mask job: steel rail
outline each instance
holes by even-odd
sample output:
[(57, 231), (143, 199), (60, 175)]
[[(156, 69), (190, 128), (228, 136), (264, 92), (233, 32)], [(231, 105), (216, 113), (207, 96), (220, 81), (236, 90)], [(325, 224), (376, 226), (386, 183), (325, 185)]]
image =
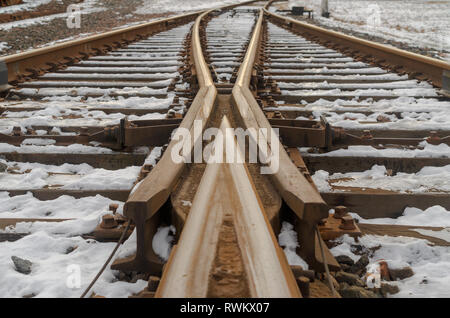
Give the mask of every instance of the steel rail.
[[(57, 44), (47, 47), (34, 49), (26, 52), (14, 54), (0, 58), (0, 92), (9, 89), (8, 83), (12, 83), (23, 80), (30, 76), (39, 75), (63, 65), (94, 55), (102, 54), (109, 50), (123, 46), (155, 33), (195, 20), (203, 11), (197, 11), (191, 13), (179, 15), (133, 26), (86, 37)], [(241, 5), (254, 2), (257, 0), (252, 0), (241, 3), (219, 7), (213, 10), (222, 9), (229, 9)]]
[[(158, 256), (153, 251), (151, 239), (156, 232), (160, 216), (157, 212), (168, 199), (185, 167), (185, 162), (175, 162), (172, 157), (173, 150), (180, 141), (173, 138), (158, 163), (130, 196), (124, 206), (124, 215), (132, 219), (136, 225), (137, 237), (137, 249), (135, 258), (131, 260), (127, 259), (114, 263), (113, 268), (125, 270), (139, 270), (144, 272), (149, 271), (156, 274), (161, 271), (162, 263)], [(191, 45), (193, 61), (200, 88), (189, 109), (179, 126), (190, 131), (193, 140), (182, 140), (183, 145), (190, 142), (190, 153), (192, 153), (195, 143), (201, 141), (201, 136), (194, 136), (194, 121), (200, 122), (202, 131), (214, 105), (217, 94), (217, 90), (213, 83), (212, 78), (202, 52), (199, 31), (200, 23), (204, 17), (214, 10), (210, 10), (201, 14), (197, 19), (193, 27)]]
[[(192, 208), (181, 233), (178, 245), (173, 250), (163, 273), (163, 277), (155, 297), (209, 297), (211, 273), (218, 243), (219, 232), (217, 228), (221, 226), (226, 214), (231, 212), (238, 243), (234, 246), (240, 252), (246, 283), (247, 297), (301, 297), (295, 280), (283, 252), (279, 246), (256, 190), (245, 164), (214, 164), (208, 165), (196, 194)], [(113, 268), (140, 270), (157, 274), (161, 269), (161, 265), (151, 246), (151, 240), (159, 224), (157, 220), (159, 208), (165, 203), (184, 168), (184, 163), (175, 163), (171, 157), (172, 150), (177, 140), (172, 140), (157, 165), (127, 201), (124, 208), (124, 214), (136, 222), (137, 236), (137, 251), (134, 259), (116, 262)], [(201, 120), (203, 130), (210, 115), (217, 96), (217, 90), (213, 83), (210, 71), (203, 55), (200, 39), (200, 23), (212, 10), (199, 16), (194, 24), (192, 34), (192, 56), (200, 89), (195, 99), (181, 125), (192, 130), (194, 119)], [(222, 130), (230, 126), (226, 117), (222, 122)], [(191, 146), (198, 141), (194, 140)]]
[(202, 12), (198, 11), (193, 13), (185, 14), (120, 29), (65, 42), (47, 47), (35, 49), (25, 52), (7, 56), (0, 59), (0, 71), (6, 69), (8, 73), (0, 72), (0, 86), (16, 81), (35, 74), (40, 74), (55, 68), (57, 66), (95, 54), (103, 53), (115, 47), (119, 47), (149, 35), (155, 33), (165, 30), (171, 27), (186, 23), (195, 19)]
[[(301, 21), (279, 15), (268, 11), (268, 7), (275, 1), (270, 1), (263, 10), (269, 21), (289, 29), (294, 32), (306, 33), (319, 38), (326, 42), (336, 45), (338, 50), (351, 50), (365, 58), (375, 58), (377, 64), (383, 67), (385, 62), (389, 68), (394, 66), (394, 70), (398, 72), (400, 71), (408, 73), (415, 77), (421, 74), (426, 78), (420, 78), (429, 80), (437, 87), (443, 87), (443, 81), (448, 81), (448, 72), (450, 72), (450, 63), (382, 44), (348, 35), (343, 33), (327, 29)], [(446, 78), (444, 80), (444, 73), (447, 73)]]
[[(177, 297), (188, 298), (217, 296), (214, 293), (215, 269), (214, 263), (218, 253), (222, 224), (233, 224), (235, 234), (237, 238), (235, 249), (239, 249), (245, 273), (241, 279), (245, 281), (248, 289), (243, 297), (256, 297), (260, 298), (279, 297), (301, 297), (299, 290), (292, 272), (272, 230), (265, 212), (245, 163), (208, 163), (200, 182), (178, 244), (167, 263), (155, 297)], [(219, 126), (224, 138), (216, 138), (215, 143), (217, 147), (220, 142), (227, 151), (231, 144), (237, 152), (237, 156), (243, 158), (234, 135), (226, 133), (226, 129), (231, 127), (226, 115)], [(228, 293), (236, 292), (237, 288)], [(223, 282), (223, 276), (218, 278)], [(223, 159), (227, 156), (224, 151)]]
[[(279, 161), (279, 169), (270, 175), (272, 181), (280, 195), (298, 218), (297, 230), (304, 255), (308, 262), (317, 268), (323, 270), (324, 261), (320, 253), (320, 247), (314, 231), (315, 227), (320, 220), (328, 216), (328, 207), (314, 186), (310, 184), (304, 176), (293, 163), (278, 138), (271, 138), (272, 142), (251, 136), (261, 149), (265, 149), (265, 142)], [(250, 88), (251, 79), (260, 48), (264, 15), (261, 9), (259, 18), (250, 41), (246, 55), (239, 71), (237, 80), (232, 92), (232, 100), (236, 107), (243, 123), (248, 128), (253, 128), (257, 130), (261, 128), (265, 129), (269, 132), (268, 136), (275, 134), (269, 122), (257, 103)], [(327, 249), (326, 257), (329, 264), (338, 269), (338, 265)]]
[(201, 136), (194, 135), (194, 123), (198, 122), (201, 126), (195, 128), (203, 130), (212, 111), (218, 92), (213, 83), (212, 77), (202, 51), (200, 35), (200, 24), (203, 18), (215, 10), (232, 8), (244, 4), (256, 2), (252, 0), (244, 3), (222, 7), (204, 12), (198, 16), (192, 30), (191, 47), (191, 60), (198, 81), (199, 89), (192, 103), (178, 127), (189, 130), (191, 139), (172, 139), (158, 163), (130, 196), (124, 206), (124, 215), (132, 219), (136, 226), (137, 240), (137, 247), (136, 254), (126, 259), (116, 260), (111, 268), (127, 271), (139, 271), (157, 274), (161, 273), (163, 263), (153, 250), (152, 245), (152, 239), (160, 222), (161, 213), (158, 213), (160, 208), (166, 203), (186, 166), (186, 162), (175, 162), (172, 157), (172, 152), (178, 151), (175, 147), (181, 144), (183, 149), (189, 149), (187, 157), (193, 153), (194, 145), (201, 141)]

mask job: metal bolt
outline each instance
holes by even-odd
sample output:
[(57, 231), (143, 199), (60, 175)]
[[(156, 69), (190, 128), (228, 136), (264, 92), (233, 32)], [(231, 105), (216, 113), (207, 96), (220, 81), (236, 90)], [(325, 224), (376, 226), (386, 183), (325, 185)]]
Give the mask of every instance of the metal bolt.
[(118, 224), (113, 215), (111, 214), (107, 214), (102, 217), (102, 222), (100, 226), (101, 228), (108, 229), (114, 228), (118, 226)]
[(109, 205), (109, 210), (114, 214), (115, 214), (119, 206), (118, 204), (113, 203)]
[(339, 227), (340, 229), (345, 230), (355, 230), (355, 225), (354, 221), (352, 217), (348, 215), (349, 216), (343, 216), (341, 219), (341, 224)]
[(347, 207), (343, 206), (336, 206), (335, 208), (335, 212), (333, 216), (334, 218), (338, 219), (342, 219), (347, 213)]

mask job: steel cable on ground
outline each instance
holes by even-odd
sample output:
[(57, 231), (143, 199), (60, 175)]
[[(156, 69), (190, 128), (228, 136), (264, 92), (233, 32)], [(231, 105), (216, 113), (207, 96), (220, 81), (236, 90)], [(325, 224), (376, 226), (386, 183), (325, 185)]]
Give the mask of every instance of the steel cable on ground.
[(94, 285), (98, 279), (104, 271), (111, 260), (117, 251), (119, 247), (122, 243), (124, 239), (126, 234), (128, 231), (130, 227), (132, 222), (130, 220), (122, 233), (122, 234), (120, 238), (115, 247), (106, 261), (100, 270), (80, 297), (80, 298), (84, 298), (86, 295)]

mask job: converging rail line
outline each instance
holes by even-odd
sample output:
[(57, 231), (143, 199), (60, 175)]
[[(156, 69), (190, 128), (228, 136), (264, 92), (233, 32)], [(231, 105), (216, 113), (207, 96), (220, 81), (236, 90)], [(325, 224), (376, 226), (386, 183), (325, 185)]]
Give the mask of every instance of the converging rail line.
[[(148, 280), (148, 286), (134, 297), (338, 297), (330, 273), (341, 269), (325, 243), (345, 233), (356, 237), (366, 232), (384, 230), (364, 225), (360, 228), (347, 212), (355, 212), (365, 218), (397, 217), (409, 206), (423, 209), (438, 204), (450, 210), (450, 197), (445, 191), (425, 186), (414, 192), (403, 192), (384, 186), (397, 175), (410, 174), (410, 178), (424, 167), (442, 167), (450, 164), (450, 132), (447, 124), (439, 119), (450, 107), (446, 91), (448, 64), (329, 31), (272, 13), (267, 10), (271, 2), (249, 1), (242, 4), (178, 16), (7, 57), (0, 60), (0, 82), (2, 116), (0, 120), (0, 153), (4, 174), (0, 187), (9, 197), (32, 196), (37, 206), (70, 196), (75, 204), (102, 221), (81, 234), (84, 239), (121, 243), (128, 238), (135, 246), (134, 253), (115, 259), (111, 266), (124, 281), (132, 275)], [(19, 212), (0, 220), (2, 230), (23, 222), (78, 222), (76, 213), (53, 211), (44, 214)], [(309, 265), (303, 269), (290, 263), (277, 239), (285, 224), (291, 224), (296, 242), (293, 251)], [(169, 254), (161, 253), (158, 243), (162, 230), (170, 228), (175, 237)], [(359, 177), (359, 173), (384, 165), (381, 186)], [(20, 240), (31, 233), (12, 231), (0, 234), (0, 241)], [(98, 275), (83, 295), (90, 295)], [(95, 202), (95, 211), (88, 205), (86, 199)], [(235, 129), (245, 134), (241, 139)], [(258, 161), (250, 160), (255, 153)]]

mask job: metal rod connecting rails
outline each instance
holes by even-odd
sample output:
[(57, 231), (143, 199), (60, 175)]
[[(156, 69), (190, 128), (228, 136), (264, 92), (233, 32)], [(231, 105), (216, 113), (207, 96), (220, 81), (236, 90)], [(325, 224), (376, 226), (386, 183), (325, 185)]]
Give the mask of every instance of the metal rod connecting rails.
[(351, 52), (369, 59), (375, 58), (375, 62), (382, 67), (394, 68), (395, 72), (406, 72), (414, 77), (418, 76), (422, 80), (426, 79), (430, 81), (437, 87), (443, 87), (443, 82), (448, 86), (443, 89), (450, 90), (450, 64), (439, 60), (410, 52), (378, 43), (358, 38), (335, 31), (326, 29), (321, 27), (278, 15), (268, 11), (268, 7), (275, 1), (270, 1), (263, 10), (268, 19), (272, 22), (287, 29), (304, 34), (309, 34), (320, 39), (325, 43), (336, 45), (335, 49), (342, 50), (351, 50)]
[[(323, 270), (323, 260), (320, 251), (320, 246), (315, 234), (315, 227), (320, 220), (328, 216), (328, 208), (315, 187), (311, 185), (308, 181), (293, 163), (278, 138), (274, 138), (278, 144), (275, 148), (279, 149), (279, 170), (270, 176), (273, 183), (284, 200), (298, 218), (296, 226), (299, 237), (299, 242), (303, 249), (304, 255), (300, 255), (303, 257), (318, 270)], [(253, 70), (257, 57), (262, 33), (262, 25), (264, 17), (262, 9), (257, 23), (244, 60), (238, 73), (238, 78), (232, 92), (232, 99), (241, 117), (242, 121), (247, 128), (251, 127), (256, 129), (263, 128), (267, 129), (271, 134), (275, 134), (271, 127), (269, 122), (257, 103), (250, 89), (250, 83)], [(328, 249), (325, 254), (329, 265), (338, 268), (339, 266), (331, 255)]]

